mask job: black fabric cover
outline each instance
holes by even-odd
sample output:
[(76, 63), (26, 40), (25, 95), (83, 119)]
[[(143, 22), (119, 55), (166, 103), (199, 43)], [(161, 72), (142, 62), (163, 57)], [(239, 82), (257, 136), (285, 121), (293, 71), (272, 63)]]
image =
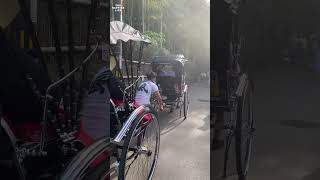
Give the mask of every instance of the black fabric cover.
[(41, 94), (45, 94), (46, 88), (50, 85), (50, 80), (47, 74), (43, 69), (41, 65), (36, 62), (35, 59), (25, 53), (20, 49), (13, 46), (5, 37), (4, 34), (0, 27), (0, 97), (0, 103), (3, 108), (3, 113), (5, 114), (13, 121), (27, 120), (32, 121), (40, 121), (42, 116), (41, 115), (43, 110), (39, 100), (35, 95), (31, 87), (29, 82), (26, 78), (26, 74), (32, 77), (34, 82)]
[(115, 135), (115, 122), (112, 118), (110, 114), (110, 98), (121, 100), (123, 94), (120, 89), (124, 87), (121, 81), (120, 81), (114, 76), (110, 70), (103, 66), (95, 76), (91, 83), (88, 93), (87, 97), (85, 97), (83, 107), (80, 113), (81, 119), (83, 123), (85, 131), (92, 137), (95, 139), (105, 136), (110, 136), (110, 132)]

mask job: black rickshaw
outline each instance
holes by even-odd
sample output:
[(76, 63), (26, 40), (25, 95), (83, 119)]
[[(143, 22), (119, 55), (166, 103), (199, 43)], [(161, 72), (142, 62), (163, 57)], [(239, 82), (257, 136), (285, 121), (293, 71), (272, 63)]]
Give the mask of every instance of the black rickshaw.
[[(102, 22), (101, 6), (100, 1), (92, 0), (90, 7), (90, 15), (88, 19), (86, 50), (85, 57), (76, 64), (73, 52), (75, 48), (72, 36), (72, 1), (67, 1), (66, 6), (68, 13), (67, 17), (69, 69), (66, 73), (61, 63), (62, 51), (57, 25), (56, 13), (54, 9), (55, 1), (48, 1), (49, 15), (54, 36), (55, 54), (60, 75), (54, 83), (48, 78), (47, 65), (43, 57), (43, 50), (40, 46), (36, 32), (33, 27), (26, 1), (21, 0), (0, 2), (2, 8), (17, 9), (16, 15), (20, 9), (35, 48), (40, 63), (10, 43), (5, 37), (0, 24), (0, 46), (2, 83), (8, 83), (0, 87), (0, 168), (3, 179), (23, 180), (34, 179), (83, 180), (108, 179), (128, 180), (141, 179), (151, 179), (154, 173), (159, 152), (160, 132), (156, 115), (152, 108), (148, 106), (133, 107), (130, 96), (134, 94), (132, 90), (137, 81), (131, 81), (130, 85), (124, 88), (114, 86), (117, 79), (106, 65), (110, 58), (108, 52), (117, 41), (130, 41), (148, 42), (134, 29), (123, 23), (115, 22)], [(109, 106), (109, 101), (112, 97), (116, 97), (124, 102), (122, 106), (115, 107), (121, 119), (118, 131), (114, 137), (110, 137), (110, 116), (112, 107)], [(87, 84), (87, 76), (90, 64), (96, 55), (101, 60), (102, 49), (106, 57), (106, 61), (91, 82)], [(108, 28), (110, 23), (110, 31), (105, 30), (97, 31), (96, 24), (103, 24), (103, 28)], [(149, 143), (145, 141), (149, 136), (153, 138)], [(95, 136), (99, 131), (101, 136)], [(119, 60), (117, 66), (119, 70)], [(14, 105), (19, 105), (17, 109)], [(154, 127), (151, 131), (149, 127)], [(12, 18), (16, 17), (13, 13)]]
[[(214, 8), (214, 19), (213, 46), (213, 66), (211, 70), (212, 76), (211, 83), (211, 100), (213, 108), (211, 119), (213, 133), (213, 137), (211, 141), (211, 146), (212, 150), (218, 150), (224, 147), (224, 161), (222, 174), (218, 174), (218, 179), (224, 179), (230, 176), (236, 175), (238, 180), (245, 180), (247, 176), (252, 152), (254, 133), (255, 132), (253, 111), (254, 93), (253, 83), (247, 71), (244, 71), (242, 64), (243, 57), (241, 54), (245, 39), (242, 27), (242, 18), (241, 13), (245, 7), (245, 0), (216, 0)], [(236, 172), (230, 171), (230, 162), (235, 163)], [(235, 162), (229, 159), (232, 152), (235, 156)]]
[[(185, 81), (186, 78), (185, 67), (184, 67), (187, 60), (183, 55), (173, 55), (171, 56), (157, 56), (152, 59), (152, 70), (157, 73), (157, 78), (156, 82), (160, 90), (161, 95), (164, 103), (165, 103), (165, 107), (170, 109), (170, 112), (173, 112), (174, 108), (180, 109), (180, 117), (183, 110), (183, 115), (186, 120), (187, 116), (189, 107), (188, 86)], [(166, 69), (168, 70), (166, 73)]]

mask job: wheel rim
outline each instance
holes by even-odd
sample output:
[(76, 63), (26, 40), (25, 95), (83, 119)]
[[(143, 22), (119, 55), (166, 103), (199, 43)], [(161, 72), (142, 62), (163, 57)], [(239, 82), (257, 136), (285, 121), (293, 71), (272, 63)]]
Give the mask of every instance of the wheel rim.
[[(126, 180), (147, 179), (151, 179), (154, 171), (157, 160), (159, 148), (159, 135), (160, 133), (158, 127), (157, 121), (155, 116), (153, 114), (153, 120), (149, 121), (145, 128), (141, 131), (137, 131), (130, 140), (130, 147), (134, 147), (136, 151), (132, 151), (128, 150), (126, 157), (126, 167), (124, 173)], [(144, 115), (139, 121), (141, 122), (137, 124), (141, 124), (143, 119), (147, 115)], [(139, 127), (139, 125), (135, 127), (135, 132)]]
[(189, 93), (185, 92), (184, 97), (184, 117), (186, 118), (188, 114), (189, 106), (189, 101), (188, 94)]
[(241, 156), (240, 154), (241, 167), (242, 175), (246, 175), (248, 171), (249, 167), (249, 163), (251, 155), (252, 141), (253, 119), (252, 108), (252, 90), (250, 86), (246, 89), (250, 91), (245, 95), (244, 99), (242, 112), (242, 116), (241, 133), (240, 132), (241, 138)]

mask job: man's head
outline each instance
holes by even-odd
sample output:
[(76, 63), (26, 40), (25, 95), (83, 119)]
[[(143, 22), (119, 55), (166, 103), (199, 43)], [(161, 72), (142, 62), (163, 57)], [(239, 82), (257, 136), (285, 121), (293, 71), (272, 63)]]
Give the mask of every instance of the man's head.
[(153, 81), (155, 81), (156, 77), (157, 76), (155, 72), (151, 71), (147, 74), (147, 79)]

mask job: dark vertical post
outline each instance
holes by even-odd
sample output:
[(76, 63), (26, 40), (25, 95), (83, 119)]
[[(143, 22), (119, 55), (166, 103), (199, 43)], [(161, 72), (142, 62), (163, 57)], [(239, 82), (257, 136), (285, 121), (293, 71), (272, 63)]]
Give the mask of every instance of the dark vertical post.
[(232, 14), (229, 8), (229, 4), (228, 4), (223, 0), (216, 0), (213, 7), (213, 38), (214, 40), (212, 44), (213, 46), (213, 70), (217, 72), (217, 75), (221, 86), (220, 89), (226, 90), (227, 85), (226, 81), (227, 71), (230, 55), (230, 51), (229, 47), (230, 47), (232, 23)]
[(59, 30), (56, 18), (55, 9), (55, 4), (54, 0), (49, 0), (48, 3), (48, 8), (49, 16), (51, 21), (53, 38), (54, 42), (54, 44), (56, 52), (55, 57), (57, 64), (59, 73), (59, 77), (62, 78), (64, 75), (65, 74), (63, 69), (62, 58), (62, 54), (60, 42), (59, 35)]
[[(96, 25), (95, 20), (97, 4), (97, 0), (91, 0), (91, 4), (90, 13), (88, 21), (87, 33), (86, 42), (86, 53), (88, 54), (90, 53), (91, 45), (90, 41), (91, 41), (92, 35), (95, 34), (96, 30)], [(88, 64), (85, 64), (83, 68), (81, 82), (81, 94), (83, 94), (85, 86), (87, 82), (87, 78), (86, 77), (88, 68)]]
[(34, 28), (32, 21), (28, 12), (28, 10), (27, 5), (25, 0), (19, 0), (20, 8), (21, 6), (21, 11), (26, 23), (28, 34), (30, 34), (33, 45), (35, 48), (39, 57), (41, 63), (44, 69), (48, 76), (48, 70), (44, 60), (44, 56), (41, 50), (40, 44), (37, 38), (35, 29)]
[[(134, 78), (133, 73), (133, 64), (134, 66), (133, 61), (133, 54), (132, 41), (130, 41), (129, 44), (129, 52), (130, 52), (129, 56), (131, 67), (130, 72), (131, 70), (131, 83), (132, 85), (134, 81), (133, 76)], [(135, 94), (135, 88), (133, 91), (134, 93), (132, 94)], [(132, 98), (133, 100), (133, 97)]]
[[(90, 52), (91, 46), (90, 44), (91, 34), (95, 33), (95, 20), (94, 20), (96, 13), (95, 13), (97, 5), (97, 0), (91, 0), (90, 13), (88, 20), (87, 34), (86, 41), (86, 53), (89, 54)], [(83, 67), (80, 82), (80, 89), (77, 106), (77, 109), (80, 110), (81, 108), (82, 99), (83, 99), (85, 91), (87, 80), (87, 74), (88, 64), (86, 63)], [(76, 119), (78, 119), (79, 114), (77, 112), (77, 116)]]
[(137, 73), (137, 79), (139, 76), (140, 70), (142, 58), (144, 45), (144, 42), (141, 41), (140, 45), (139, 54), (138, 60)]
[(129, 70), (127, 59), (126, 59), (128, 56), (129, 52), (127, 46), (128, 48), (128, 44), (127, 43), (125, 47), (127, 54), (126, 52), (127, 56), (127, 57), (123, 58), (125, 59), (124, 63), (125, 62), (126, 71), (127, 77), (128, 87), (130, 85)]
[[(73, 30), (72, 11), (72, 4), (71, 0), (67, 0), (66, 2), (67, 8), (67, 18), (68, 36), (68, 50), (69, 68), (69, 72), (71, 72), (74, 68), (74, 64), (73, 53), (74, 49)], [(70, 101), (68, 109), (70, 109), (68, 117), (68, 120), (71, 120), (71, 123), (73, 123), (76, 117), (75, 111), (76, 107), (76, 103), (74, 100), (74, 90), (73, 86), (75, 81), (74, 80), (74, 76), (72, 76), (68, 82), (69, 86), (70, 99), (68, 100)], [(73, 125), (71, 124), (70, 123), (71, 126), (70, 127)]]

